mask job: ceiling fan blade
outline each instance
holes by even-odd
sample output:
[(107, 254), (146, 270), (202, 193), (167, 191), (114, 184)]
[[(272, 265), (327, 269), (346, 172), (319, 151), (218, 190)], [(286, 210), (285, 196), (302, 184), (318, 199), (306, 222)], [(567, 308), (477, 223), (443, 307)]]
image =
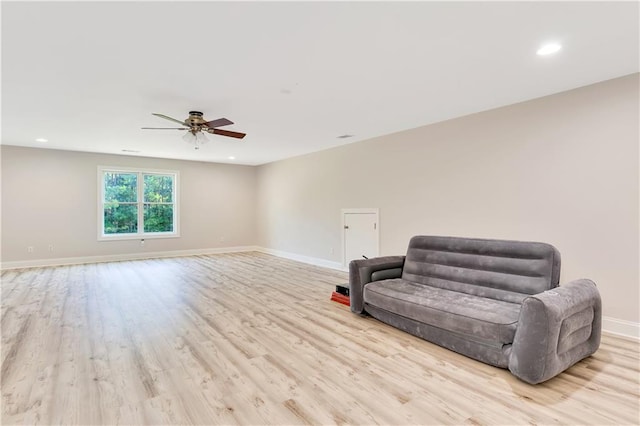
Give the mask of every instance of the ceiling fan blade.
[(163, 128), (147, 127), (143, 127), (140, 129), (147, 129), (164, 130), (189, 130), (189, 128)]
[(211, 129), (207, 132), (219, 135), (231, 137), (241, 139), (245, 137), (247, 135), (244, 133), (237, 132), (213, 128), (215, 129)]
[(152, 115), (157, 116), (164, 119), (172, 121), (178, 123), (182, 125), (186, 125), (188, 124), (183, 121), (181, 121), (162, 114), (156, 113), (152, 113)]
[(207, 126), (210, 128), (222, 127), (223, 126), (234, 124), (233, 122), (225, 118), (220, 118), (215, 120), (213, 120), (205, 123), (203, 124)]

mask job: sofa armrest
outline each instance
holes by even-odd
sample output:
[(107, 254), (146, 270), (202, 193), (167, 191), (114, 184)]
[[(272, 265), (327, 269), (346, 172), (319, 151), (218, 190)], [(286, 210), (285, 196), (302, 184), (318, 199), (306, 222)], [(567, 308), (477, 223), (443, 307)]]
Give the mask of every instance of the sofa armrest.
[(516, 376), (525, 381), (533, 384), (545, 381), (555, 376), (579, 361), (594, 353), (599, 348), (601, 333), (601, 301), (599, 293), (594, 282), (587, 279), (579, 279), (562, 286), (526, 298), (523, 303), (509, 360), (509, 370)]
[(385, 273), (385, 278), (401, 277), (405, 256), (386, 256), (368, 259), (354, 260), (350, 262), (349, 267), (350, 301), (350, 307), (352, 312), (362, 314), (364, 310), (363, 291), (364, 287), (367, 283), (372, 282), (372, 275), (376, 272), (395, 269), (400, 271), (389, 271), (391, 275)]

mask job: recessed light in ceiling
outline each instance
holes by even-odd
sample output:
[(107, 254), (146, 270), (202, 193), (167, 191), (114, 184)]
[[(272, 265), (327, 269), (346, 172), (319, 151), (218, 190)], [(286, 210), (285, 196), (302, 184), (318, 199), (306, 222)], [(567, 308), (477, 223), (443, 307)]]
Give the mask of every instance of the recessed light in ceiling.
[(542, 56), (550, 55), (558, 52), (562, 47), (560, 44), (556, 43), (549, 43), (542, 45), (537, 51), (537, 55)]
[(342, 139), (350, 138), (354, 136), (355, 135), (347, 134), (342, 134), (344, 135), (337, 136), (337, 138)]
[(38, 138), (34, 140), (37, 142), (48, 142), (48, 140), (44, 138)]
[(236, 158), (233, 156), (229, 156), (228, 158), (229, 160), (233, 160)]
[(133, 153), (138, 153), (141, 151), (136, 150), (124, 149), (122, 149), (122, 152)]

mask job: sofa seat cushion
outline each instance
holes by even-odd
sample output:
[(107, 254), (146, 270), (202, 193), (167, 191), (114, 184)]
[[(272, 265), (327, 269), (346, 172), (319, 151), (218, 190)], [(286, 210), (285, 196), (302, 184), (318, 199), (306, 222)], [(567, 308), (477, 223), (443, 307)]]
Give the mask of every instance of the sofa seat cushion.
[(501, 344), (509, 344), (513, 342), (521, 306), (520, 304), (491, 299), (430, 286), (401, 279), (388, 279), (367, 284), (364, 289), (364, 303), (427, 324), (446, 330), (467, 335)]

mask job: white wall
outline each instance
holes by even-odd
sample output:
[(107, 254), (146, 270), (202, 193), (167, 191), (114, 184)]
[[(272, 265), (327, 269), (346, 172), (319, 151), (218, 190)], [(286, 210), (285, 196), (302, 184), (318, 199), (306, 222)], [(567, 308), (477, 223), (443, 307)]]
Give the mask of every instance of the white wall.
[(582, 277), (595, 279), (604, 299), (604, 315), (637, 323), (639, 319), (638, 226), (639, 183), (638, 74), (629, 76), (534, 100), (308, 155), (264, 165), (258, 168), (258, 221), (259, 245), (269, 248), (341, 263), (340, 208), (380, 207), (380, 245), (382, 255), (404, 254), (410, 236), (428, 234), (540, 241), (554, 244), (562, 254), (562, 282)]
[[(256, 167), (73, 152), (67, 151), (1, 146), (2, 182), (2, 262), (29, 261), (44, 259), (131, 254), (166, 251), (190, 250), (251, 245), (256, 244)], [(97, 241), (97, 169), (98, 165), (135, 167), (174, 170), (180, 172), (180, 238), (160, 239), (146, 239), (143, 248), (139, 240), (119, 241)], [(34, 253), (27, 253), (27, 246), (34, 246)], [(54, 252), (47, 251), (49, 244), (54, 244)]]

